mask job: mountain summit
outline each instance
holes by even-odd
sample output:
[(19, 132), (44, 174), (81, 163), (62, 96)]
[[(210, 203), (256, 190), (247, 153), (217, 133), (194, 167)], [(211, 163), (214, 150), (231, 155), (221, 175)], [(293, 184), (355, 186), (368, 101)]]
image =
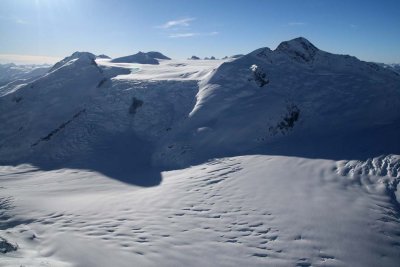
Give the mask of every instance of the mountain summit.
[(147, 64), (151, 64), (158, 65), (159, 63), (158, 59), (166, 60), (170, 60), (170, 58), (166, 56), (159, 52), (152, 51), (147, 53), (143, 52), (137, 52), (139, 53), (133, 55), (116, 58), (111, 61), (111, 62), (118, 63), (130, 63)]
[(94, 54), (87, 52), (82, 52), (76, 51), (78, 52), (74, 52), (71, 56), (66, 57), (62, 60), (56, 63), (48, 72), (52, 72), (64, 66), (75, 63), (79, 64), (83, 64), (83, 65), (87, 63), (94, 65), (96, 65), (95, 61), (96, 57)]
[(303, 60), (306, 62), (312, 61), (315, 55), (319, 50), (318, 48), (314, 46), (311, 42), (306, 39), (302, 37), (299, 37), (294, 39), (280, 43), (276, 50), (277, 51), (285, 53), (295, 58)]

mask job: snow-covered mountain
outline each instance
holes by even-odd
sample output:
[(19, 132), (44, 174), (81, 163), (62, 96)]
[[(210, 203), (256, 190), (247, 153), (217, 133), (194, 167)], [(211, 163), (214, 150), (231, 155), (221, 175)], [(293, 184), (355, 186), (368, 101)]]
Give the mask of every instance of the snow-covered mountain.
[(170, 60), (170, 58), (166, 56), (159, 52), (156, 52), (153, 51), (149, 52), (139, 52), (133, 55), (116, 58), (112, 60), (112, 62), (117, 63), (130, 63), (149, 64), (154, 64), (158, 65), (160, 59), (163, 60)]
[(391, 67), (398, 73), (400, 73), (400, 64), (392, 64)]
[[(154, 164), (165, 166), (186, 165), (213, 157), (240, 154), (252, 149), (268, 148), (280, 142), (312, 138), (314, 143), (321, 137), (323, 143), (327, 135), (333, 137), (359, 134), (365, 137), (369, 132), (385, 128), (384, 135), (391, 135), (387, 128), (398, 127), (400, 102), (399, 87), (400, 76), (394, 72), (371, 63), (361, 61), (353, 57), (331, 54), (320, 50), (303, 38), (281, 43), (275, 51), (263, 47), (234, 61), (210, 63), (193, 68), (190, 61), (179, 63), (170, 62), (151, 68), (148, 73), (144, 66), (123, 66), (102, 61), (97, 65), (94, 54), (77, 52), (54, 65), (48, 74), (1, 99), (1, 123), (8, 126), (0, 132), (3, 142), (0, 154), (1, 161), (15, 160), (31, 156), (37, 160), (39, 155), (46, 156), (51, 163), (55, 157), (63, 161), (75, 153), (82, 153), (84, 146), (91, 151), (97, 147), (97, 138), (102, 139), (117, 132), (128, 133), (151, 144), (152, 148), (151, 155)], [(363, 149), (366, 154), (383, 153), (397, 145), (394, 141), (387, 146), (373, 146)], [(85, 115), (80, 118), (75, 118), (73, 123), (47, 140), (40, 141), (83, 110)], [(156, 82), (150, 81), (157, 76), (157, 70), (176, 74), (169, 76), (167, 82), (161, 78)], [(131, 69), (132, 75), (111, 77)], [(132, 115), (132, 107), (138, 100), (142, 103)], [(89, 134), (86, 128), (90, 124), (93, 134)], [(79, 142), (72, 137), (76, 135), (83, 139)], [(195, 73), (203, 73), (202, 78), (193, 74)], [(82, 120), (75, 127), (75, 121)]]
[(43, 75), (49, 70), (50, 66), (45, 64), (43, 65), (18, 65), (11, 63), (9, 64), (0, 64), (0, 86), (2, 86), (10, 82), (15, 81), (21, 79), (30, 79), (38, 77)]
[(200, 60), (200, 58), (194, 55), (189, 58), (187, 59), (194, 60)]
[(96, 58), (97, 59), (112, 59), (110, 57), (104, 54), (99, 54), (101, 55), (97, 55)]
[[(316, 141), (321, 137), (325, 147), (332, 144), (325, 139), (341, 136), (344, 142), (347, 135), (358, 135), (364, 136), (384, 127), (398, 127), (400, 101), (399, 94), (399, 75), (375, 64), (364, 62), (349, 56), (331, 54), (318, 49), (302, 37), (280, 44), (274, 52), (268, 48), (262, 48), (236, 60), (222, 64), (214, 73), (200, 82), (195, 105), (189, 115), (190, 120), (186, 120), (182, 133), (176, 140), (167, 140), (164, 152), (168, 151), (168, 145), (175, 142), (191, 148), (183, 157), (187, 158), (189, 154), (193, 154), (193, 158), (203, 157), (200, 154), (207, 149), (206, 158), (212, 150), (215, 156), (229, 151), (234, 155), (244, 150), (258, 147), (262, 144), (295, 141), (301, 139)], [(350, 139), (353, 145), (365, 146), (362, 151), (381, 149), (370, 153), (384, 153), (384, 146), (369, 146), (365, 144), (359, 144), (360, 138)], [(393, 135), (388, 149), (399, 146)], [(181, 158), (180, 151), (176, 151), (176, 157)], [(347, 145), (342, 144), (343, 149), (348, 149)], [(174, 158), (168, 153), (168, 160)], [(386, 129), (384, 135), (390, 133)], [(201, 134), (196, 134), (201, 129)], [(389, 136), (382, 139), (388, 140)], [(288, 153), (286, 147), (284, 153)], [(326, 152), (327, 148), (321, 149)]]
[(379, 65), (392, 70), (400, 74), (400, 64), (390, 64), (378, 63)]
[[(57, 63), (42, 77), (18, 86), (6, 85), (0, 98), (0, 180), (6, 191), (0, 191), (0, 207), (5, 210), (0, 217), (5, 219), (0, 236), (21, 246), (14, 257), (7, 257), (4, 265), (48, 262), (57, 266), (131, 266), (133, 262), (141, 266), (215, 265), (220, 266), (396, 266), (400, 258), (399, 212), (400, 150), (400, 75), (390, 69), (349, 56), (332, 54), (319, 49), (303, 37), (281, 43), (275, 50), (261, 48), (241, 57), (222, 60), (156, 60), (157, 64), (127, 60), (96, 59), (92, 53), (77, 52)], [(160, 55), (146, 54), (146, 58), (157, 59)]]

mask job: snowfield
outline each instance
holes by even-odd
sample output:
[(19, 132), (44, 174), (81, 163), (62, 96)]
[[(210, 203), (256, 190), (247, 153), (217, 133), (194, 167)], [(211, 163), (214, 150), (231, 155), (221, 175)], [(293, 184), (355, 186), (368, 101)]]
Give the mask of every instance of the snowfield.
[(101, 66), (105, 66), (117, 68), (121, 68), (130, 70), (130, 73), (124, 75), (120, 75), (114, 78), (120, 80), (167, 80), (182, 81), (193, 80), (198, 81), (204, 79), (209, 75), (224, 62), (229, 60), (159, 60), (159, 65), (127, 63), (115, 63), (108, 60), (97, 60), (97, 63)]
[(335, 55), (320, 50), (303, 37), (280, 43), (277, 49), (261, 48), (237, 59), (217, 60), (173, 60), (156, 58), (157, 64), (141, 53), (139, 59), (148, 59), (151, 64), (125, 63), (120, 61), (138, 57), (128, 56), (115, 61), (85, 52), (77, 52), (56, 64), (43, 76), (0, 86), (0, 266), (279, 266), (399, 266), (400, 257), (400, 75), (390, 68), (343, 55)]
[[(6, 238), (19, 244), (20, 252), (8, 255), (1, 262), (2, 266), (36, 265), (75, 266), (187, 266), (354, 266), (396, 266), (399, 261), (400, 236), (398, 219), (383, 176), (362, 174), (357, 178), (337, 174), (343, 164), (327, 160), (312, 160), (303, 158), (256, 155), (218, 159), (182, 170), (162, 172), (162, 183), (158, 187), (142, 188), (122, 183), (95, 172), (64, 169), (46, 172), (27, 166), (1, 167), (3, 201), (7, 200), (13, 208), (5, 211), (3, 224), (10, 227), (1, 234)], [(386, 179), (400, 179), (398, 175)]]

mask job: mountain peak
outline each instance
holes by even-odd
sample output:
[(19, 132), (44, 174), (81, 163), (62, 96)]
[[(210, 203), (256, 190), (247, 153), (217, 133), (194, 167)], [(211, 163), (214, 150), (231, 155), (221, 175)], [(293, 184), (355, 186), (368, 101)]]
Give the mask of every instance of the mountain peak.
[(155, 64), (155, 65), (159, 64), (158, 58), (159, 59), (164, 59), (169, 60), (170, 58), (166, 56), (159, 52), (152, 51), (148, 52), (144, 52), (140, 51), (139, 52), (133, 55), (116, 58), (112, 60), (112, 62), (117, 63), (128, 63), (149, 64)]
[(50, 72), (51, 72), (67, 64), (67, 63), (73, 61), (71, 60), (86, 62), (92, 64), (96, 64), (94, 60), (96, 59), (96, 56), (93, 54), (89, 52), (82, 52), (76, 51), (70, 56), (66, 57), (62, 60), (56, 63), (49, 71)]
[(299, 37), (286, 41), (281, 42), (278, 46), (277, 49), (278, 50), (297, 49), (301, 49), (299, 48), (306, 50), (310, 49), (315, 50), (319, 50), (318, 48), (313, 45), (310, 41), (303, 37)]
[(99, 54), (101, 55), (97, 55), (96, 58), (97, 59), (112, 59), (110, 57), (104, 54)]
[(302, 61), (308, 62), (312, 60), (317, 52), (320, 50), (304, 37), (299, 37), (294, 39), (280, 43), (276, 50), (282, 52)]

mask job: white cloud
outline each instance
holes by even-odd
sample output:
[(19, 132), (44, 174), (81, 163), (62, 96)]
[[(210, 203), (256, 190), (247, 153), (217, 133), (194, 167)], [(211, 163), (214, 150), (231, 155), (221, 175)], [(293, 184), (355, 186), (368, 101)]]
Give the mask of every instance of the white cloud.
[(0, 20), (6, 21), (13, 22), (17, 24), (28, 24), (30, 23), (26, 20), (12, 16), (0, 16)]
[(52, 64), (58, 61), (63, 58), (56, 57), (44, 56), (25, 55), (9, 54), (0, 54), (0, 63), (6, 63), (27, 64), (41, 64), (45, 63)]
[[(156, 26), (156, 28), (163, 29), (167, 33), (169, 38), (186, 38), (198, 36), (213, 36), (219, 34), (217, 31), (207, 32), (189, 32), (189, 28), (187, 27), (191, 26), (191, 22), (197, 19), (192, 17), (188, 17), (181, 19), (168, 21), (162, 25)], [(184, 26), (185, 28), (186, 26), (186, 32), (182, 32)]]
[(28, 24), (28, 21), (21, 19), (17, 19), (14, 21), (18, 24)]
[(198, 33), (173, 33), (175, 34), (170, 34), (169, 37), (172, 38), (183, 38), (197, 36), (200, 34)]
[(162, 25), (156, 27), (159, 27), (157, 28), (167, 29), (175, 27), (179, 27), (181, 26), (185, 27), (190, 26), (190, 23), (196, 19), (194, 18), (183, 18), (185, 19), (174, 20), (168, 21)]
[(219, 34), (218, 32), (214, 31), (213, 32), (203, 33), (190, 32), (188, 33), (174, 33), (169, 35), (168, 37), (171, 38), (185, 38), (199, 36), (214, 36)]
[(211, 36), (217, 35), (220, 33), (216, 31), (212, 31), (214, 32), (206, 33), (206, 35)]
[(308, 23), (302, 22), (289, 22), (288, 25), (291, 26), (303, 26), (307, 24)]

